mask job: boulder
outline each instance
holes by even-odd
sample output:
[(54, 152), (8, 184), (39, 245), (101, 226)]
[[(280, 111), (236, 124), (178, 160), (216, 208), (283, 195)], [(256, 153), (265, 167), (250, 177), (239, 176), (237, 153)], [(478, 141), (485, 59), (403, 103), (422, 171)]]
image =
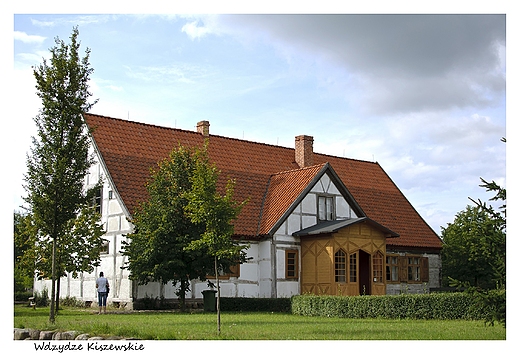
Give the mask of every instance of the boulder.
[(54, 335), (55, 331), (41, 331), (40, 333), (39, 340), (52, 340)]
[(30, 334), (29, 330), (25, 329), (20, 329), (16, 328), (15, 330), (14, 328), (14, 340), (24, 340), (28, 338), (30, 338)]
[(74, 340), (78, 333), (77, 331), (69, 331), (65, 332), (57, 332), (54, 334), (52, 339), (55, 340)]

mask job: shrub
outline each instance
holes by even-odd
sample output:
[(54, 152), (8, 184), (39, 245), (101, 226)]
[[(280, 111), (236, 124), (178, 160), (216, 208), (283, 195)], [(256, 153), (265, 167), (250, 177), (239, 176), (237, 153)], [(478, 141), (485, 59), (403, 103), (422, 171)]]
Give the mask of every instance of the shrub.
[(30, 299), (29, 298), (33, 296), (32, 292), (24, 291), (20, 292), (15, 292), (14, 297), (14, 301), (25, 302), (26, 302)]
[(47, 288), (43, 288), (40, 294), (38, 291), (35, 291), (34, 294), (34, 300), (37, 307), (47, 307), (49, 304), (49, 297)]
[[(291, 308), (293, 313), (306, 316), (319, 316), (353, 318), (417, 319), (434, 319), (447, 320), (451, 319), (482, 320), (489, 321), (491, 314), (500, 313), (500, 309), (504, 308), (504, 323), (505, 321), (505, 290), (503, 294), (496, 294), (488, 296), (486, 302), (474, 294), (468, 293), (448, 293), (414, 294), (372, 296), (330, 296), (300, 295), (292, 297)], [(500, 315), (494, 315), (499, 321)]]
[(221, 297), (220, 301), (221, 309), (222, 311), (235, 312), (291, 312), (291, 298), (242, 298), (238, 297), (234, 298), (225, 297)]
[(501, 323), (505, 328), (506, 324), (506, 290), (481, 290), (471, 289), (468, 291), (476, 297), (476, 301), (473, 306), (473, 310), (478, 313), (481, 313), (486, 324), (494, 325), (495, 321)]
[(70, 297), (68, 296), (64, 298), (62, 298), (60, 299), (60, 303), (62, 306), (77, 307), (85, 307), (85, 303), (83, 301), (79, 300), (74, 297)]

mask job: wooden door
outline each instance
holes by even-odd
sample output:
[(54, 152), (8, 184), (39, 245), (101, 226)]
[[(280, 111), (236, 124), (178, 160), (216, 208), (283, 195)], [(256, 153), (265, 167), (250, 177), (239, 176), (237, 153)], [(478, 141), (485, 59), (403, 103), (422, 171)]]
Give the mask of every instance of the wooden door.
[(371, 270), (372, 266), (371, 261), (371, 255), (361, 249), (359, 252), (359, 263), (358, 267), (359, 271), (359, 295), (371, 295), (371, 282), (372, 284)]

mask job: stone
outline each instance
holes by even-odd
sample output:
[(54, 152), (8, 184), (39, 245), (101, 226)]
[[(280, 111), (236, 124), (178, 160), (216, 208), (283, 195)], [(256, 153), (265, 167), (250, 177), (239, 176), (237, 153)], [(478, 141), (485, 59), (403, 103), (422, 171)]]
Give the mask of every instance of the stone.
[(52, 340), (54, 335), (55, 331), (41, 331), (40, 333), (39, 340)]
[(29, 328), (30, 339), (34, 340), (38, 340), (40, 337), (40, 330), (30, 329)]
[(89, 335), (87, 334), (82, 334), (78, 335), (75, 339), (76, 340), (87, 340), (89, 339)]
[(68, 331), (66, 332), (56, 332), (53, 337), (53, 340), (74, 340), (78, 333), (77, 331)]
[(24, 340), (28, 338), (30, 338), (30, 334), (29, 330), (25, 329), (14, 329), (14, 340)]

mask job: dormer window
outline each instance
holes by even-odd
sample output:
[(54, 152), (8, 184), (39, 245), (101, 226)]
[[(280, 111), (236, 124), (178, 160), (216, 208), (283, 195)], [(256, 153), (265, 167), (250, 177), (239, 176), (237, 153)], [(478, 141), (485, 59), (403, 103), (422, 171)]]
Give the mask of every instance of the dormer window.
[(330, 196), (319, 196), (318, 199), (318, 221), (328, 221), (335, 220), (334, 203), (334, 197)]

